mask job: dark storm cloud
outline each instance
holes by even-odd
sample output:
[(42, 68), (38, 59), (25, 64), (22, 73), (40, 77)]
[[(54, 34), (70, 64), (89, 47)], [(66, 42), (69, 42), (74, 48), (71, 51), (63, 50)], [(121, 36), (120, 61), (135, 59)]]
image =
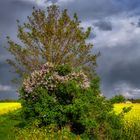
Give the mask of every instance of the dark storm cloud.
[(116, 2), (119, 6), (119, 8), (120, 6), (122, 10), (130, 11), (131, 10), (140, 9), (140, 1), (138, 0), (116, 0)]
[[(140, 88), (140, 61), (139, 63), (140, 57), (140, 47), (134, 43), (132, 43), (128, 46), (121, 46), (109, 48), (110, 47), (101, 48), (99, 49), (101, 53), (101, 55), (98, 61), (99, 63), (98, 72), (101, 78), (102, 83), (102, 87), (103, 93), (107, 96), (111, 96), (115, 94), (116, 93), (115, 88), (117, 84), (123, 84), (125, 83), (131, 85), (131, 87), (135, 89), (135, 88), (138, 89)], [(132, 45), (135, 44), (135, 46)], [(139, 96), (140, 98), (140, 93)], [(129, 90), (131, 90), (130, 88)]]
[[(114, 47), (107, 47), (105, 43), (109, 41), (104, 39), (102, 43), (102, 47), (95, 46), (97, 50), (101, 52), (101, 56), (98, 61), (99, 61), (99, 65), (98, 72), (102, 80), (102, 90), (105, 95), (110, 96), (114, 94), (115, 90), (117, 84), (124, 83), (131, 85), (129, 91), (132, 92), (131, 88), (138, 89), (140, 88), (139, 75), (140, 67), (139, 63), (140, 57), (140, 47), (139, 39), (132, 40), (130, 44), (119, 45)], [(135, 15), (140, 15), (140, 0), (87, 0), (89, 1), (83, 0), (48, 0), (48, 2), (58, 2), (62, 8), (68, 8), (71, 15), (75, 12), (79, 15), (80, 20), (89, 22), (93, 23), (94, 20), (96, 20), (95, 26), (98, 27), (98, 31), (98, 35), (94, 31), (90, 34), (90, 39), (96, 39), (99, 35), (102, 39), (102, 32), (106, 33), (108, 31), (112, 32), (112, 35), (115, 34), (114, 29), (115, 31), (113, 24), (108, 20), (108, 17), (119, 16), (126, 13), (126, 17), (130, 15), (135, 17)], [(22, 22), (25, 21), (27, 16), (31, 14), (32, 8), (33, 6), (37, 6), (34, 0), (0, 0), (0, 81), (1, 89), (6, 89), (7, 86), (12, 88), (11, 92), (9, 91), (0, 90), (0, 98), (13, 98), (17, 97), (15, 90), (15, 86), (11, 85), (10, 81), (14, 75), (9, 72), (10, 66), (5, 63), (5, 59), (9, 58), (10, 56), (6, 50), (2, 47), (6, 44), (6, 36), (8, 35), (15, 40), (17, 40), (16, 35), (17, 30), (16, 25), (16, 19), (18, 19)], [(135, 26), (139, 26), (139, 22), (133, 22)], [(116, 18), (115, 22), (121, 25)], [(123, 35), (123, 29), (122, 32)], [(127, 33), (130, 34), (130, 32)], [(45, 5), (45, 0), (44, 3)]]
[(134, 23), (134, 25), (137, 25), (135, 26), (140, 27), (140, 18), (137, 23)]
[[(0, 1), (0, 26), (1, 24), (0, 28), (2, 29), (2, 27), (7, 28), (5, 27), (9, 28), (11, 27), (8, 27), (11, 25), (12, 28), (13, 24), (12, 26), (13, 22), (15, 25), (16, 19), (20, 18), (21, 20), (22, 18), (25, 19), (25, 17), (21, 17), (22, 15), (22, 13), (27, 13), (28, 11), (32, 11), (29, 9), (31, 9), (33, 5), (30, 4), (32, 3), (26, 3), (22, 1), (16, 0), (3, 0), (5, 1)], [(9, 26), (7, 26), (8, 24)]]
[[(139, 77), (138, 77), (140, 69), (139, 59), (137, 60), (133, 59), (133, 55), (132, 58), (130, 58), (131, 53), (132, 54), (130, 51), (131, 47), (126, 47), (120, 48), (122, 47), (117, 47), (115, 48), (110, 48), (100, 49), (102, 55), (100, 59), (102, 59), (102, 65), (100, 65), (101, 69), (104, 67), (104, 74), (105, 75), (103, 75), (106, 80), (108, 80), (108, 84), (112, 84), (112, 85), (116, 83), (117, 82), (124, 81), (128, 81), (132, 84), (139, 86), (140, 86)], [(136, 48), (135, 56), (136, 55), (138, 54), (136, 53), (140, 51), (139, 48)], [(132, 59), (130, 60), (132, 61), (128, 60), (130, 61), (126, 60), (128, 59)], [(121, 48), (121, 52), (120, 50)], [(103, 66), (107, 66), (105, 67)]]
[[(21, 22), (25, 20), (28, 15), (30, 15), (33, 5), (32, 3), (28, 3), (23, 1), (17, 0), (1, 0), (0, 3), (0, 88), (0, 99), (5, 98), (13, 98), (17, 97), (17, 95), (15, 89), (15, 85), (11, 84), (11, 81), (15, 75), (10, 72), (11, 68), (7, 63), (6, 65), (6, 59), (12, 56), (10, 56), (10, 55), (4, 47), (5, 46), (7, 46), (6, 40), (6, 36), (8, 35), (11, 36), (12, 39), (16, 40), (16, 29), (17, 31), (16, 24), (16, 20), (20, 18)], [(11, 87), (11, 89), (10, 91), (6, 90), (1, 90), (5, 87)]]
[(1, 101), (3, 99), (18, 99), (18, 93), (15, 92), (17, 91), (6, 91), (2, 93), (0, 93), (0, 97)]
[(93, 23), (94, 26), (99, 28), (100, 30), (107, 31), (111, 31), (112, 30), (112, 26), (111, 22), (107, 21), (104, 21), (103, 20)]
[(98, 19), (103, 18), (107, 16), (113, 15), (114, 14), (119, 13), (119, 7), (115, 5), (115, 2), (111, 0), (87, 0), (89, 1), (81, 0), (74, 0), (70, 2), (66, 2), (62, 4), (63, 7), (68, 8), (71, 13), (75, 12), (78, 13), (78, 14), (81, 20), (82, 19), (87, 20), (92, 19), (96, 19), (94, 18)]
[(131, 11), (133, 12), (128, 14), (131, 14), (129, 15), (140, 14), (140, 1), (138, 0), (87, 0), (89, 1), (83, 0), (71, 0), (66, 2), (60, 2), (62, 3), (61, 6), (65, 8), (68, 8), (71, 13), (75, 12), (79, 14), (80, 19), (84, 20), (97, 19), (102, 19), (106, 17), (108, 17), (119, 14), (125, 12), (127, 13)]
[(140, 29), (140, 19), (139, 19), (135, 22), (130, 22), (130, 24), (136, 27), (139, 27)]

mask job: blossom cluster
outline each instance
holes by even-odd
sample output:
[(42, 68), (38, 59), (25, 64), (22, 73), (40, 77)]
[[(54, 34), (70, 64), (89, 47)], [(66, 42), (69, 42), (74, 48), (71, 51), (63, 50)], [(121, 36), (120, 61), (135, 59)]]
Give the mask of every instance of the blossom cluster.
[(24, 90), (28, 93), (30, 93), (37, 87), (41, 85), (45, 87), (46, 89), (50, 91), (55, 89), (58, 83), (62, 83), (66, 82), (70, 80), (76, 80), (82, 88), (88, 88), (90, 85), (90, 83), (87, 77), (82, 71), (78, 72), (72, 72), (65, 76), (63, 76), (59, 75), (57, 71), (55, 70), (55, 66), (51, 63), (45, 63), (40, 70), (35, 70), (35, 71), (31, 73), (31, 76), (24, 80), (23, 83)]

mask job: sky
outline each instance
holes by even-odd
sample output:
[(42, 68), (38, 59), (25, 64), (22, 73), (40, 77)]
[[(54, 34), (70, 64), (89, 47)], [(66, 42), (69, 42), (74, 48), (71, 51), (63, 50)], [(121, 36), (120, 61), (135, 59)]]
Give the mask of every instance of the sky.
[(16, 75), (11, 72), (11, 67), (6, 63), (6, 59), (11, 57), (7, 50), (4, 48), (8, 46), (7, 45), (6, 36), (10, 36), (13, 40), (18, 41), (17, 36), (17, 27), (16, 20), (18, 19), (22, 22), (27, 22), (27, 16), (31, 15), (32, 9), (33, 6), (44, 9), (53, 3), (59, 5), (61, 9), (67, 8), (70, 15), (76, 12), (81, 22), (81, 26), (85, 28), (90, 26), (92, 29), (91, 35), (87, 41), (94, 44), (93, 53), (100, 52), (101, 54), (97, 61), (98, 65), (97, 72), (101, 79), (101, 91), (104, 96), (109, 97), (113, 96), (117, 94), (121, 94), (128, 98), (140, 98), (140, 0), (0, 0), (0, 99), (13, 99), (18, 98), (17, 88), (11, 81)]

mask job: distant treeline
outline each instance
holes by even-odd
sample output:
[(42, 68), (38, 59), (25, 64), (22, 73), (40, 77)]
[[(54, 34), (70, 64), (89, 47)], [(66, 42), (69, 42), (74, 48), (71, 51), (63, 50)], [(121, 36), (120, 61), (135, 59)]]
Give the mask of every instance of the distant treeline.
[(13, 99), (0, 99), (0, 103), (5, 102), (19, 102), (19, 100)]
[(140, 99), (136, 99), (130, 98), (132, 99), (126, 99), (129, 101), (133, 103), (140, 103)]

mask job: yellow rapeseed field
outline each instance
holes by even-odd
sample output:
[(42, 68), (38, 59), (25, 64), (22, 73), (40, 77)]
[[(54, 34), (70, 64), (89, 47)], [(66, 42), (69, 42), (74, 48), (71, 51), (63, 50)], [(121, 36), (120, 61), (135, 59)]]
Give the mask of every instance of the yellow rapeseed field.
[(125, 136), (126, 135), (128, 140), (140, 140), (140, 102), (139, 104), (137, 103), (135, 103), (131, 104), (133, 103), (128, 104), (122, 103), (120, 104), (116, 104), (114, 105), (114, 109), (116, 113), (120, 113), (124, 107), (132, 107), (130, 111), (126, 113), (125, 112), (124, 119), (124, 126), (122, 132), (125, 132)]
[(124, 103), (119, 103), (121, 104), (116, 104), (114, 105), (114, 109), (116, 113), (120, 113), (124, 107), (131, 107), (131, 110), (129, 112), (125, 113), (124, 118), (125, 127), (127, 127), (124, 129), (128, 130), (128, 128), (133, 131), (134, 130), (136, 130), (140, 128), (140, 103), (132, 103), (128, 104)]
[(125, 120), (130, 120), (128, 121), (133, 120), (140, 120), (140, 103), (128, 103), (130, 104), (123, 103), (119, 103), (121, 104), (116, 104), (114, 105), (114, 109), (116, 113), (120, 113), (124, 107), (132, 107), (132, 108), (129, 112), (125, 114)]
[(15, 103), (9, 102), (11, 103), (0, 103), (0, 115), (7, 113), (11, 111), (13, 111), (19, 108), (21, 108), (21, 104), (19, 103)]

